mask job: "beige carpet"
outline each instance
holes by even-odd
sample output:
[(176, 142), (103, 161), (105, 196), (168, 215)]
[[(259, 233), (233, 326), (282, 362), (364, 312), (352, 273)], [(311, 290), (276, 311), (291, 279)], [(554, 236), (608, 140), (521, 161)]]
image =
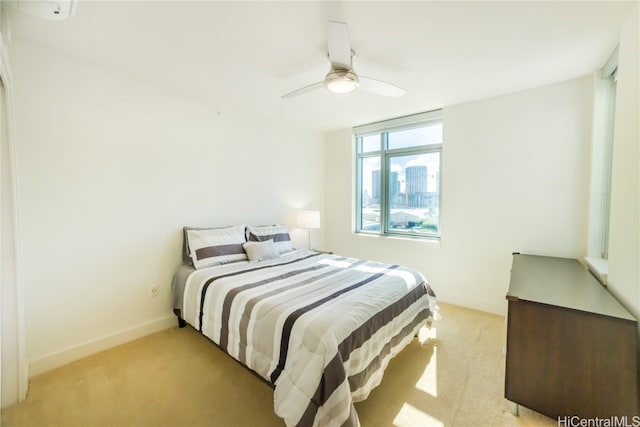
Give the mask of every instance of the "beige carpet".
[[(273, 413), (273, 392), (270, 387), (223, 353), (212, 343), (190, 328), (173, 328), (98, 354), (33, 378), (27, 400), (2, 411), (1, 426), (285, 426)], [(427, 341), (422, 346), (417, 338), (391, 362), (381, 385), (365, 401), (355, 405), (363, 427), (410, 426), (556, 426), (557, 422), (521, 407), (519, 418), (511, 415), (509, 403), (504, 398), (504, 358), (502, 351), (505, 342), (506, 330), (503, 317), (440, 303), (442, 318), (429, 333)]]

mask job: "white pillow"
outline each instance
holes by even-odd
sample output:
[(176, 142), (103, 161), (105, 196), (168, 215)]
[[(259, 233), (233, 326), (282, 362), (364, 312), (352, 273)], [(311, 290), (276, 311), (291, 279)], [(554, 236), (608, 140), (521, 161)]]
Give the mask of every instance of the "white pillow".
[(274, 224), (276, 225), (247, 226), (246, 233), (246, 241), (260, 242), (272, 239), (277, 249), (280, 254), (294, 250), (293, 249), (291, 239), (287, 227), (283, 224)]
[(270, 239), (266, 241), (260, 242), (247, 242), (242, 245), (248, 257), (250, 262), (254, 262), (271, 259), (279, 258), (280, 255), (274, 241)]
[(187, 229), (188, 245), (191, 257), (195, 268), (198, 269), (231, 262), (246, 260), (247, 256), (242, 245), (245, 241), (245, 225), (214, 229), (197, 230)]

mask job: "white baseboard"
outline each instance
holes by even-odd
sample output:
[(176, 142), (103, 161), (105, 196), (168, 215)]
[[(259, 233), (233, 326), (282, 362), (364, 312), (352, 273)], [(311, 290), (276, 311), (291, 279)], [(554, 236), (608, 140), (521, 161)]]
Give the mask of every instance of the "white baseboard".
[(29, 361), (28, 366), (28, 374), (29, 378), (94, 354), (166, 329), (177, 325), (177, 321), (176, 316), (172, 315), (160, 319), (142, 324), (125, 330), (76, 345)]
[(495, 301), (486, 299), (470, 297), (465, 295), (457, 294), (441, 294), (436, 291), (437, 299), (443, 302), (489, 313), (505, 316), (507, 312), (507, 301), (506, 300)]

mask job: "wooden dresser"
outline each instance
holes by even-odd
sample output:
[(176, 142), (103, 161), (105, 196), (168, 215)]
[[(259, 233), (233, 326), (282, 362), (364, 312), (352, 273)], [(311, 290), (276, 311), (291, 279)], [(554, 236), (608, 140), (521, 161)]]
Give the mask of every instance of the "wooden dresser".
[(577, 260), (520, 254), (514, 254), (509, 289), (507, 296), (508, 304), (505, 397), (512, 402), (534, 410), (556, 420), (560, 417), (606, 418), (627, 416), (629, 422), (638, 414), (637, 385), (637, 321)]

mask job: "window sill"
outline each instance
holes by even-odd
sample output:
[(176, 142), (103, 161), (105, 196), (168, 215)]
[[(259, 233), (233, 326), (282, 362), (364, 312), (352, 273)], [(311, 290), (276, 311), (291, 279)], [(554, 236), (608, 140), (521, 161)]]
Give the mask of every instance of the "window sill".
[(440, 246), (441, 242), (441, 238), (435, 237), (429, 237), (402, 235), (396, 235), (384, 234), (361, 232), (354, 232), (354, 235), (359, 237), (396, 240), (414, 242)]
[(608, 272), (608, 261), (607, 259), (591, 257), (585, 257), (584, 259), (587, 264), (588, 270), (605, 286), (607, 286)]

